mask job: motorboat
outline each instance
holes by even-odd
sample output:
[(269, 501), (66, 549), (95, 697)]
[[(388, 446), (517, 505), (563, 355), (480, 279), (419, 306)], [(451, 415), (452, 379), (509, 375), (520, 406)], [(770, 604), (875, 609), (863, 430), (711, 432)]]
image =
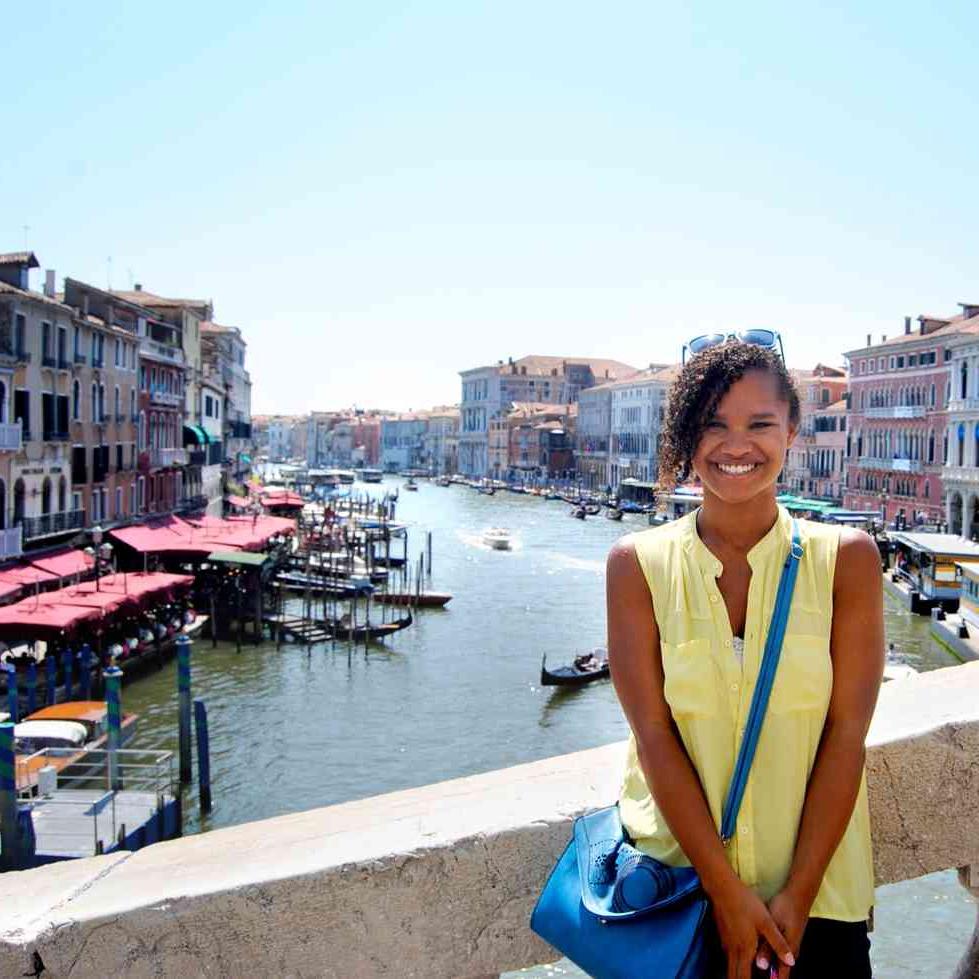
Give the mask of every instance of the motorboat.
[(512, 546), (512, 537), (508, 530), (501, 528), (488, 528), (482, 533), (483, 541), (494, 550), (509, 550)]
[(418, 491), (418, 485), (413, 476), (408, 479), (404, 484), (404, 489), (408, 491)]
[(361, 470), (361, 480), (365, 483), (381, 483), (383, 478), (383, 474), (382, 470), (376, 469), (365, 468)]

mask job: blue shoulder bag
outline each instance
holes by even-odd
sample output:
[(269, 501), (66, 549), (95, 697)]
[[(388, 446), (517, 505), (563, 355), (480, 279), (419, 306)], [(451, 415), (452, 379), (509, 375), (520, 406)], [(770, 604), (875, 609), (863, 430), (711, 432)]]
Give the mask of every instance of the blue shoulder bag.
[[(622, 829), (617, 805), (578, 818), (574, 823), (573, 836), (549, 878), (531, 916), (531, 929), (595, 979), (703, 979), (711, 965), (711, 949), (705, 934), (709, 905), (693, 867), (670, 867), (637, 850)], [(723, 811), (720, 837), (726, 844), (733, 834), (777, 669), (800, 561), (803, 553), (797, 521), (793, 520), (791, 548), (782, 572), (757, 683)]]

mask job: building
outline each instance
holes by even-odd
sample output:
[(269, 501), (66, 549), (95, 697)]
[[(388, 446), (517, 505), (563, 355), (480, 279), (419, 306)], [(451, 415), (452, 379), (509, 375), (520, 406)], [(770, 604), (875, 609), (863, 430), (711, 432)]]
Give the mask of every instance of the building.
[[(78, 526), (109, 525), (141, 515), (149, 504), (145, 470), (140, 470), (140, 395), (138, 377), (142, 339), (149, 328), (148, 311), (115, 298), (114, 294), (67, 277), (64, 284), (64, 303), (72, 309), (70, 403), (70, 475), (73, 510), (79, 513)], [(59, 332), (57, 353), (44, 358), (45, 339), (41, 337), (42, 363), (61, 362), (61, 337)], [(170, 444), (179, 445), (179, 420)], [(184, 460), (175, 458), (170, 464), (179, 468)]]
[(609, 452), (612, 422), (611, 418), (612, 386), (613, 382), (598, 385), (581, 391), (579, 395), (575, 455), (576, 476), (579, 482), (587, 489), (598, 489), (609, 485)]
[(146, 290), (137, 283), (133, 290), (112, 292), (115, 297), (148, 309), (159, 320), (170, 325), (179, 337), (183, 354), (184, 400), (181, 445), (186, 451), (187, 461), (184, 470), (184, 498), (189, 505), (198, 506), (205, 500), (208, 514), (220, 515), (222, 510), (223, 487), (221, 466), (224, 458), (221, 425), (205, 424), (206, 398), (223, 397), (223, 387), (217, 387), (212, 379), (205, 379), (201, 342), (202, 324), (213, 317), (213, 307), (209, 300), (164, 297)]
[[(836, 449), (827, 443), (825, 430), (817, 448), (816, 415), (843, 399), (848, 389), (846, 370), (818, 364), (810, 371), (790, 370), (799, 394), (800, 404), (800, 423), (796, 438), (789, 450), (779, 487), (794, 493), (811, 496), (817, 495), (816, 484), (821, 480), (826, 481), (826, 477), (817, 477), (813, 471), (825, 472), (843, 464), (838, 457), (833, 463), (830, 455)], [(841, 423), (834, 414), (830, 420), (824, 419), (819, 426), (835, 425), (838, 429)]]
[(810, 488), (806, 490), (806, 495), (839, 503), (843, 501), (846, 455), (846, 445), (847, 401), (843, 398), (827, 406), (821, 406), (813, 412), (813, 442), (810, 452), (808, 480)]
[[(612, 360), (539, 356), (526, 357), (459, 372), (463, 383), (460, 409), (459, 470), (466, 475), (502, 478), (505, 468), (504, 417), (510, 404), (532, 402), (563, 404), (576, 402), (581, 391), (608, 380), (613, 380), (635, 373), (635, 368)], [(491, 429), (495, 434), (491, 441)]]
[[(945, 519), (949, 531), (971, 540), (979, 539), (979, 314), (979, 307), (962, 304), (963, 314), (974, 314), (956, 324), (957, 336), (949, 338), (947, 348), (949, 352), (947, 388), (948, 402), (943, 443), (946, 447), (942, 478), (945, 501)], [(977, 565), (970, 566), (970, 589), (974, 590)]]
[[(950, 449), (947, 416), (949, 381), (950, 344), (965, 323), (979, 313), (979, 307), (963, 306), (963, 313), (949, 319), (927, 316), (918, 317), (918, 328), (913, 330), (910, 316), (905, 319), (904, 333), (874, 345), (869, 334), (865, 346), (848, 352), (849, 390), (845, 507), (863, 510), (879, 510), (885, 522), (923, 520), (939, 522), (947, 517), (942, 494), (942, 467)], [(950, 460), (957, 462), (958, 455), (954, 450)]]
[(646, 483), (655, 483), (657, 479), (660, 436), (669, 389), (680, 369), (676, 366), (652, 365), (646, 369), (611, 384), (608, 482), (615, 491), (623, 479), (630, 479)]
[(460, 417), (460, 409), (456, 406), (443, 406), (434, 408), (427, 412), (428, 420), (426, 431), (423, 437), (424, 453), (429, 462), (430, 471), (436, 475), (455, 474), (458, 470), (458, 444)]
[(425, 439), (428, 423), (426, 412), (406, 412), (383, 417), (380, 424), (381, 466), (387, 472), (396, 472), (408, 469), (429, 469), (429, 460), (427, 455)]
[(504, 417), (507, 436), (507, 459), (505, 474), (507, 478), (525, 482), (559, 478), (570, 478), (574, 471), (573, 438), (577, 405), (529, 403), (514, 403)]
[[(242, 479), (250, 469), (252, 460), (251, 403), (251, 378), (245, 366), (247, 346), (238, 327), (224, 325), (205, 320), (201, 325), (201, 347), (204, 379), (210, 382), (212, 390), (221, 388), (221, 400), (210, 406), (222, 422), (224, 456), (229, 475), (238, 480)], [(207, 393), (203, 393), (204, 413), (207, 418)]]

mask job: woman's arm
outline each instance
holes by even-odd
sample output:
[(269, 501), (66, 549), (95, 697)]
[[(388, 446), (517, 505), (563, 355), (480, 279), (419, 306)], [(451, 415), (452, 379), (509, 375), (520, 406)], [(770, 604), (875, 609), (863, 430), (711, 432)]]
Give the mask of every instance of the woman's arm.
[(607, 610), (609, 663), (614, 687), (636, 740), (639, 761), (651, 792), (680, 846), (698, 873), (712, 906), (727, 957), (729, 979), (749, 979), (752, 962), (763, 938), (789, 962), (794, 962), (788, 945), (761, 900), (740, 881), (729, 864), (695, 770), (682, 745), (664, 694), (664, 679), (658, 631), (649, 592), (630, 537), (624, 537), (611, 550), (607, 564)]
[(783, 890), (769, 903), (772, 913), (796, 952), (827, 867), (849, 823), (858, 794), (865, 761), (865, 742), (882, 679), (884, 660), (883, 596), (879, 551), (871, 538), (858, 530), (843, 529), (837, 556), (833, 593), (833, 616), (830, 648), (833, 666), (833, 685), (828, 712), (807, 792), (790, 872)]

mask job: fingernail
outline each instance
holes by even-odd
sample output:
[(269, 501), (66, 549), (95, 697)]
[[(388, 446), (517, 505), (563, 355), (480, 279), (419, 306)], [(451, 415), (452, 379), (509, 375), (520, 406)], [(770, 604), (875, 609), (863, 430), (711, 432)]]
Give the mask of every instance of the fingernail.
[(794, 956), (790, 951), (785, 958), (785, 963), (791, 967), (794, 967), (796, 963)]

